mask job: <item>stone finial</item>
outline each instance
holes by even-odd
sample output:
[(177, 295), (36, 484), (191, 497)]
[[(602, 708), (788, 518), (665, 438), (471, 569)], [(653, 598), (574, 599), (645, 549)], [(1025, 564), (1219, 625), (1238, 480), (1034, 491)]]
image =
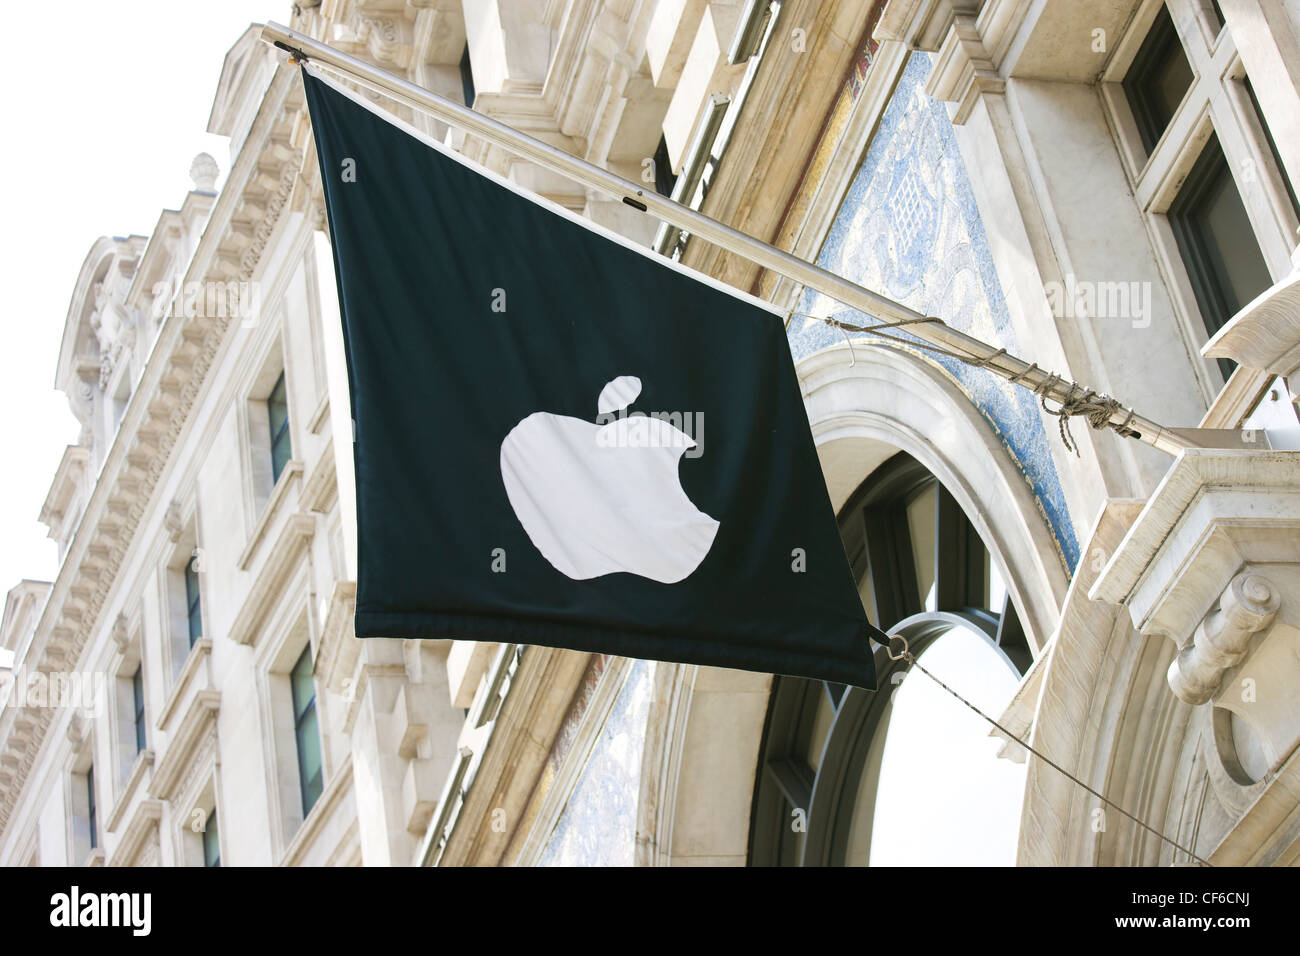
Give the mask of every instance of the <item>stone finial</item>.
[(188, 173), (195, 185), (196, 192), (214, 192), (219, 170), (218, 164), (212, 156), (205, 152), (201, 152), (195, 157)]
[(1218, 609), (1210, 613), (1196, 630), (1193, 641), (1184, 648), (1170, 665), (1168, 679), (1171, 688), (1179, 698), (1193, 705), (1205, 703), (1218, 693), (1224, 674), (1245, 659), (1252, 636), (1272, 624), (1280, 603), (1280, 597), (1270, 582), (1261, 575), (1247, 572), (1235, 576), (1221, 596)]

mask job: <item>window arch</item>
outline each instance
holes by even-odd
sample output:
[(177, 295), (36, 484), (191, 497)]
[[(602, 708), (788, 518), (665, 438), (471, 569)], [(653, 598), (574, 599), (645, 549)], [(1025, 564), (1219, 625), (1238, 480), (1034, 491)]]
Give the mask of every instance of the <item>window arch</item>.
[[(970, 785), (1016, 821), (1019, 811), (1017, 768), (972, 774), (970, 760), (993, 759), (994, 741), (987, 753), (969, 744), (973, 733), (987, 739), (987, 729), (961, 723), (978, 717), (958, 703), (959, 714), (932, 696), (923, 676), (903, 683), (904, 667), (877, 650), (878, 691), (785, 676), (774, 678), (759, 759), (750, 823), (749, 862), (755, 865), (839, 865), (877, 861), (872, 853), (898, 851), (897, 841), (873, 840), (876, 812), (897, 813), (900, 782), (912, 791)], [(839, 520), (844, 546), (869, 617), (890, 633), (904, 635), (915, 653), (942, 677), (944, 667), (958, 666), (975, 676), (975, 703), (996, 709), (1004, 705), (1033, 657), (997, 566), (959, 504), (921, 463), (901, 452), (877, 468), (843, 507)], [(961, 823), (961, 812), (944, 815), (953, 824)], [(955, 744), (965, 747), (969, 754), (944, 749)], [(908, 816), (907, 827), (925, 823)]]

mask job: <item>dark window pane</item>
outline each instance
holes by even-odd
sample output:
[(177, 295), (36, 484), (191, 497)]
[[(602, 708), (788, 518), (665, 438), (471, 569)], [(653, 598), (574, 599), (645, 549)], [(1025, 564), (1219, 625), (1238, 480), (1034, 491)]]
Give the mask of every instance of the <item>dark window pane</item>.
[(1202, 206), (1194, 214), (1194, 223), (1203, 230), (1206, 246), (1216, 254), (1212, 260), (1225, 293), (1228, 315), (1233, 314), (1270, 285), (1269, 274), (1254, 237), (1246, 211), (1226, 165), (1207, 190)]
[(273, 481), (278, 481), (285, 465), (291, 457), (291, 442), (290, 438), (287, 397), (284, 374), (281, 373), (267, 401), (267, 406), (270, 434)]
[(196, 641), (202, 637), (201, 604), (201, 594), (198, 574), (194, 567), (194, 559), (186, 561), (184, 574), (185, 579), (189, 641), (191, 648)]
[(219, 829), (215, 807), (207, 818), (202, 836), (204, 867), (220, 867)]
[(90, 849), (94, 849), (98, 847), (97, 826), (97, 811), (95, 795), (95, 786), (93, 764), (87, 770), (86, 779), (88, 806), (88, 817)]
[(1163, 5), (1125, 78), (1123, 85), (1146, 149), (1150, 154), (1164, 132), (1193, 81), (1193, 74), (1167, 9)]
[(291, 673), (290, 677), (303, 814), (307, 815), (323, 790), (323, 778), (314, 682), (312, 676), (312, 665), (309, 644), (302, 652)]
[[(656, 191), (665, 196), (671, 196), (676, 183), (677, 176), (672, 171), (671, 161), (665, 139), (662, 135), (654, 156), (654, 171)], [(691, 202), (691, 197), (683, 197), (682, 201), (687, 203)]]
[[(1208, 333), (1212, 335), (1246, 304), (1271, 284), (1271, 278), (1217, 137), (1210, 138), (1170, 209), (1169, 215)], [(1226, 378), (1236, 365), (1228, 360), (1219, 360)]]
[(312, 673), (312, 663), (310, 655), (310, 646), (304, 648), (293, 668), (290, 676), (294, 710), (295, 722), (299, 719), (314, 700), (315, 694)]
[[(874, 694), (815, 681), (776, 676), (772, 683), (750, 818), (749, 863), (759, 865), (839, 865), (849, 860), (857, 843), (869, 847), (874, 813), (859, 812), (874, 805), (876, 774), (882, 765), (884, 729), (892, 713), (890, 691), (903, 671), (879, 657), (881, 689)], [(866, 607), (885, 610), (874, 617), (886, 630), (922, 610), (921, 590), (931, 593), (938, 607), (984, 623), (977, 635), (992, 651), (993, 666), (1018, 676), (1033, 660), (1000, 577), (995, 582), (990, 554), (958, 503), (921, 464), (901, 453), (878, 467), (839, 513), (842, 540)], [(912, 622), (913, 650), (920, 654), (938, 636), (952, 633), (952, 623), (942, 618), (928, 631), (924, 622)], [(986, 603), (996, 593), (997, 605)]]
[(134, 720), (136, 747), (137, 753), (145, 749), (146, 742), (145, 725), (145, 711), (142, 675), (142, 667), (138, 666), (132, 678), (132, 684), (134, 711)]
[(462, 87), (463, 101), (464, 105), (473, 108), (476, 94), (472, 71), (469, 48), (466, 44), (459, 62), (459, 70)]

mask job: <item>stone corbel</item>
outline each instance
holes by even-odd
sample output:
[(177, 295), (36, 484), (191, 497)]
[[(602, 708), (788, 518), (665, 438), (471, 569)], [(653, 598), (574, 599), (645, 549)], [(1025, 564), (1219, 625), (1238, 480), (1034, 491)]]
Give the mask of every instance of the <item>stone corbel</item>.
[(955, 105), (952, 118), (954, 124), (961, 125), (966, 122), (980, 96), (986, 93), (1002, 93), (1005, 89), (1005, 82), (999, 74), (986, 48), (973, 15), (956, 14), (939, 49), (934, 68), (926, 85), (926, 94)]
[(410, 65), (413, 47), (411, 25), (405, 19), (397, 17), (362, 16), (360, 23), (360, 36), (366, 44), (371, 54), (377, 62), (404, 70)]
[(79, 713), (73, 713), (70, 719), (65, 731), (67, 739), (74, 748), (80, 748), (85, 741), (86, 737), (86, 721)]
[(1300, 609), (1286, 596), (1300, 592), (1300, 451), (1195, 449), (1181, 454), (1118, 545), (1088, 592), (1089, 599), (1125, 607), (1135, 628), (1144, 635), (1167, 635), (1179, 646), (1167, 670), (1167, 683), (1178, 700), (1199, 709), (1197, 718), (1214, 731), (1205, 744), (1213, 782), (1222, 806), (1239, 811), (1259, 794), (1250, 788), (1267, 780), (1300, 743), (1300, 710), (1293, 704), (1300, 678)]
[(125, 654), (128, 648), (130, 641), (130, 637), (128, 631), (128, 623), (125, 614), (119, 613), (114, 622), (111, 633), (112, 638), (119, 654)]
[(183, 522), (179, 502), (173, 500), (168, 506), (164, 515), (164, 526), (167, 532), (169, 540), (174, 543), (178, 542), (183, 529)]
[(1268, 580), (1260, 575), (1247, 572), (1234, 577), (1222, 595), (1217, 609), (1208, 615), (1171, 664), (1168, 673), (1169, 686), (1179, 698), (1194, 706), (1206, 703), (1219, 694), (1226, 674), (1245, 660), (1252, 637), (1270, 626), (1276, 615), (1280, 602), (1279, 596)]
[(413, 32), (410, 22), (401, 17), (374, 15), (363, 11), (357, 12), (348, 24), (348, 35), (336, 40), (334, 45), (355, 56), (359, 56), (387, 69), (403, 72), (410, 66), (413, 56)]
[(979, 13), (984, 0), (888, 0), (872, 36), (878, 41), (895, 40), (910, 44), (915, 48), (932, 52), (938, 50), (957, 16), (966, 16), (972, 19)]

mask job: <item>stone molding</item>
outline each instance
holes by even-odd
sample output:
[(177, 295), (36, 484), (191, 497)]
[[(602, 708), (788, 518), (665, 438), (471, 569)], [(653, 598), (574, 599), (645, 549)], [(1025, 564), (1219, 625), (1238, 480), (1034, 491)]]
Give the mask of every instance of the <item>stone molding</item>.
[(955, 16), (938, 52), (934, 68), (925, 88), (927, 94), (955, 105), (951, 118), (955, 125), (964, 125), (982, 94), (989, 93), (1001, 93), (1005, 91), (1005, 80), (999, 75), (976, 24), (976, 18), (965, 13)]

